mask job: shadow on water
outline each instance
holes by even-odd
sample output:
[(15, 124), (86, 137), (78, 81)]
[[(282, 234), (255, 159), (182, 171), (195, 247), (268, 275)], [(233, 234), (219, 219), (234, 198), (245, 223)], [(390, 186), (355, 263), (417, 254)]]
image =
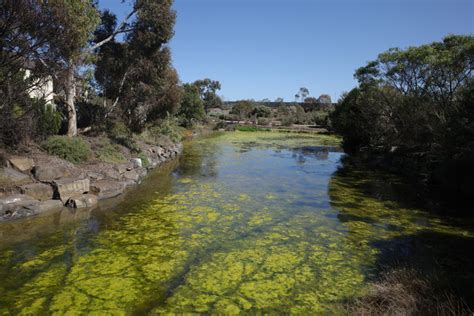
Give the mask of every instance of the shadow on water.
[(413, 187), (394, 176), (379, 171), (355, 169), (343, 161), (342, 165), (334, 175), (329, 184), (329, 194), (332, 206), (339, 211), (337, 217), (347, 228), (348, 238), (360, 243), (362, 235), (367, 241), (369, 246), (377, 250), (374, 273), (368, 275), (368, 281), (375, 281), (381, 273), (407, 267), (415, 270), (427, 280), (435, 290), (453, 293), (467, 303), (472, 310), (474, 306), (474, 228), (472, 219), (451, 217), (431, 212), (420, 206), (420, 199)]

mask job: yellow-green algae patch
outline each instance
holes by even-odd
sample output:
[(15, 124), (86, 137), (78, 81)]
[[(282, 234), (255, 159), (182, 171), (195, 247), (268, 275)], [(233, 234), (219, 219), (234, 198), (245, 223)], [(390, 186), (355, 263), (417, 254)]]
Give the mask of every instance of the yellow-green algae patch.
[(328, 137), (308, 135), (296, 137), (278, 133), (244, 133), (236, 132), (188, 143), (180, 168), (159, 178), (160, 183), (169, 183), (163, 194), (159, 193), (138, 204), (135, 209), (105, 220), (98, 226), (94, 219), (65, 233), (59, 232), (40, 242), (17, 246), (0, 252), (0, 278), (6, 281), (0, 284), (0, 314), (101, 314), (119, 315), (142, 314), (184, 314), (203, 313), (217, 315), (260, 314), (280, 314), (311, 315), (342, 313), (339, 304), (345, 299), (362, 294), (382, 251), (372, 242), (414, 235), (420, 232), (440, 232), (472, 239), (472, 231), (447, 224), (442, 218), (429, 215), (419, 210), (400, 207), (396, 202), (377, 198), (361, 190), (361, 184), (372, 181), (373, 174), (335, 174), (339, 152), (330, 157), (309, 155), (303, 162), (293, 149), (302, 146), (336, 146), (339, 140)]

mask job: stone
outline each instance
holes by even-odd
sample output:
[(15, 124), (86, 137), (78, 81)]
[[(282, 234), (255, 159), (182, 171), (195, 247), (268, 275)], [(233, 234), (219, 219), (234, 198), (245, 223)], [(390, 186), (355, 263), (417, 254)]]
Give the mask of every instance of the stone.
[(147, 174), (147, 169), (145, 168), (140, 168), (136, 169), (136, 171), (138, 174), (140, 178), (142, 178), (146, 176)]
[(44, 212), (48, 211), (61, 210), (64, 206), (61, 200), (45, 200), (47, 201), (42, 201), (38, 204), (37, 209), (38, 212)]
[(25, 184), (32, 183), (33, 181), (29, 176), (18, 171), (12, 168), (0, 168), (0, 186), (4, 187), (17, 186)]
[(135, 182), (138, 182), (140, 179), (140, 175), (134, 170), (130, 171), (128, 171), (123, 174), (123, 178), (126, 180), (131, 180)]
[(113, 169), (109, 169), (104, 172), (106, 177), (113, 179), (118, 180), (121, 178), (120, 174), (117, 170)]
[(16, 169), (22, 172), (29, 172), (34, 166), (34, 161), (30, 158), (15, 156), (16, 157), (12, 157), (9, 159), (9, 163)]
[(98, 198), (100, 200), (114, 197), (119, 195), (123, 193), (126, 185), (122, 182), (113, 181), (109, 180), (102, 180), (94, 182), (90, 186), (90, 192), (91, 194), (95, 194)]
[(131, 158), (130, 161), (132, 168), (142, 168), (143, 164), (142, 163), (142, 159), (140, 158)]
[(90, 188), (90, 179), (75, 179), (67, 178), (65, 179), (55, 180), (53, 183), (55, 198), (60, 198), (63, 202), (68, 200), (70, 197), (89, 192)]
[(97, 205), (98, 201), (98, 199), (96, 195), (90, 194), (83, 194), (81, 195), (76, 195), (71, 197), (66, 201), (65, 206), (72, 208), (80, 208), (91, 207)]
[(115, 165), (114, 168), (119, 174), (123, 174), (123, 173), (127, 172), (127, 165), (121, 164), (117, 165)]
[(36, 179), (43, 182), (51, 182), (58, 179), (62, 178), (66, 178), (72, 176), (70, 172), (65, 166), (57, 165), (46, 165), (42, 164), (44, 165), (35, 166), (33, 170), (33, 173)]
[(39, 201), (29, 196), (21, 194), (17, 194), (15, 195), (11, 195), (0, 199), (0, 211), (1, 209), (0, 215), (7, 215), (11, 218), (13, 213), (17, 214), (13, 217), (21, 217), (27, 213), (34, 213), (27, 211), (23, 212), (22, 209), (29, 210), (34, 210), (39, 203)]
[(21, 186), (21, 191), (22, 193), (32, 197), (41, 201), (53, 199), (53, 188), (49, 185), (41, 183), (32, 183), (34, 184), (29, 184)]
[(92, 180), (97, 181), (102, 180), (104, 179), (104, 175), (101, 173), (93, 172), (89, 172), (88, 175), (89, 179)]

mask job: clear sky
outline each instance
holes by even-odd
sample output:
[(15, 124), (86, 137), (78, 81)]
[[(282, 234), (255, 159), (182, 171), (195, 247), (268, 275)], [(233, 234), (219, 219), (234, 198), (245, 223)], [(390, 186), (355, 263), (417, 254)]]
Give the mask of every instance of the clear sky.
[[(173, 54), (173, 63), (184, 83), (203, 78), (219, 80), (223, 86), (220, 92), (226, 100), (275, 98), (281, 97), (290, 102), (300, 87), (307, 87), (312, 95), (316, 97), (323, 93), (330, 94), (334, 100), (344, 91), (348, 91), (356, 85), (353, 76), (355, 69), (376, 58), (378, 54), (392, 47), (407, 47), (441, 40), (447, 34), (474, 34), (474, 0), (175, 0), (174, 7), (177, 12), (177, 22), (171, 46)], [(120, 18), (129, 8), (118, 0), (100, 0), (101, 7), (112, 9)]]

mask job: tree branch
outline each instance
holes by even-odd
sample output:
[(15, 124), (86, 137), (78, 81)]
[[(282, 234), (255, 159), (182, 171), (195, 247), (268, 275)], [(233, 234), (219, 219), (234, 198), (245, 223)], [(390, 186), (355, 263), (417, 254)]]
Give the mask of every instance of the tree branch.
[(114, 39), (114, 37), (120, 33), (123, 33), (128, 21), (138, 10), (138, 8), (134, 8), (124, 19), (112, 34), (111, 33), (108, 37), (91, 47), (88, 51), (91, 52), (95, 50), (113, 39)]

